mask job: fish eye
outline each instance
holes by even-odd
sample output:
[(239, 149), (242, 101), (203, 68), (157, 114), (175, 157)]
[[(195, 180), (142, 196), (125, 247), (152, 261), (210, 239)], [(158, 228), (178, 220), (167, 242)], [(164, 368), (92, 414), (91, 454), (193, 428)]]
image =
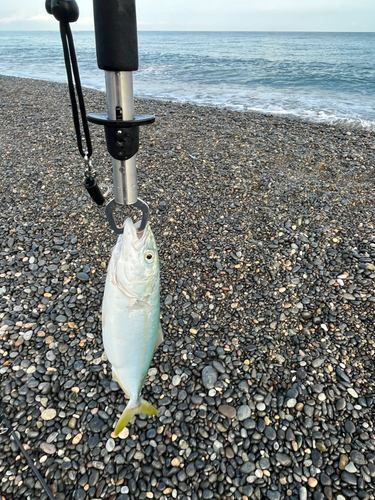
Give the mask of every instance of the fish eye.
[(149, 251), (146, 251), (144, 256), (145, 256), (146, 261), (150, 263), (153, 261), (154, 257), (154, 256), (153, 252)]

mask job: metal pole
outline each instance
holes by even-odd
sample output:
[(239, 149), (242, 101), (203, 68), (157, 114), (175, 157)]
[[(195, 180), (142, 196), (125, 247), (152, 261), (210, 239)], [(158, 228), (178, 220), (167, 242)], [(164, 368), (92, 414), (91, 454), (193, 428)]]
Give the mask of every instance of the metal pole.
[(139, 145), (139, 126), (154, 123), (155, 117), (151, 115), (135, 115), (132, 72), (138, 71), (138, 55), (136, 9), (135, 0), (93, 0), (96, 44), (98, 67), (106, 72), (106, 86), (108, 115), (92, 114), (88, 115), (88, 120), (104, 126), (106, 131), (107, 147), (112, 157), (114, 193), (114, 199), (109, 202), (106, 207), (106, 213), (108, 221), (114, 231), (120, 235), (123, 231), (122, 227), (117, 226), (112, 216), (116, 205), (127, 205), (140, 209), (142, 213), (142, 219), (137, 231), (142, 232), (147, 225), (149, 210), (147, 204), (138, 198), (136, 162), (136, 155)]
[[(133, 72), (128, 71), (115, 72), (113, 71), (106, 71), (105, 76), (108, 113), (109, 120), (134, 120)], [(129, 205), (136, 203), (138, 197), (136, 159), (136, 154), (128, 160), (124, 161), (112, 159), (113, 177), (114, 195), (116, 203), (122, 205), (126, 204)]]

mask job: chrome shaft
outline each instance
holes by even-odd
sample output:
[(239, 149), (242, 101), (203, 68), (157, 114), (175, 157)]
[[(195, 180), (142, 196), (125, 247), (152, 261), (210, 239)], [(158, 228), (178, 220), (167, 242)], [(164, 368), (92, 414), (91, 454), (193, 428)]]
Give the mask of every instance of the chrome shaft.
[[(134, 120), (134, 108), (133, 77), (132, 72), (120, 72), (106, 71), (105, 74), (108, 114), (109, 120)], [(113, 176), (113, 185), (115, 202), (120, 205), (130, 205), (136, 203), (138, 196), (137, 181), (136, 154), (128, 160), (122, 161), (112, 158)]]

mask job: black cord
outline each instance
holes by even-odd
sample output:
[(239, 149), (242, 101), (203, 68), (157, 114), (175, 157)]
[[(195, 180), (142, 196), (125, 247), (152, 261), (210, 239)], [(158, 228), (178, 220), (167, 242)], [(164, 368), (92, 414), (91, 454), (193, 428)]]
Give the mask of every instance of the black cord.
[(60, 31), (63, 48), (64, 57), (67, 75), (70, 98), (71, 102), (74, 125), (76, 133), (77, 143), (80, 153), (83, 158), (86, 156), (86, 152), (83, 149), (77, 102), (76, 97), (73, 80), (73, 74), (75, 83), (83, 128), (87, 147), (87, 156), (90, 158), (92, 154), (92, 147), (90, 134), (87, 120), (85, 107), (79, 72), (77, 59), (75, 51), (73, 38), (69, 23), (60, 22)]
[(16, 443), (18, 447), (24, 456), (29, 466), (30, 466), (36, 477), (45, 491), (50, 500), (57, 500), (54, 496), (46, 483), (38, 470), (35, 466), (33, 462), (20, 441), (16, 433), (12, 427), (10, 423), (6, 418), (0, 405), (0, 422), (3, 422), (12, 437)]

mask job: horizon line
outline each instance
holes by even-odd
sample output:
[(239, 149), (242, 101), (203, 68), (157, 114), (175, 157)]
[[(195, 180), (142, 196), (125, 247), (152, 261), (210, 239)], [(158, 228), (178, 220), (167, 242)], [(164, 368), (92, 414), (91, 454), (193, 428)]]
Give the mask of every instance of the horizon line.
[[(137, 32), (150, 32), (193, 33), (195, 32), (200, 33), (205, 33), (209, 32), (216, 33), (220, 33), (224, 32), (231, 33), (297, 33), (375, 33), (375, 31), (368, 31), (362, 30), (358, 31), (352, 30), (346, 30), (342, 31), (338, 30), (331, 31), (325, 30), (236, 30), (224, 29), (220, 30), (212, 29), (201, 30), (197, 29), (188, 30), (168, 29), (137, 29)], [(0, 33), (5, 32), (54, 32), (57, 30), (51, 29), (0, 29)], [(74, 32), (95, 32), (95, 29), (78, 29)]]

